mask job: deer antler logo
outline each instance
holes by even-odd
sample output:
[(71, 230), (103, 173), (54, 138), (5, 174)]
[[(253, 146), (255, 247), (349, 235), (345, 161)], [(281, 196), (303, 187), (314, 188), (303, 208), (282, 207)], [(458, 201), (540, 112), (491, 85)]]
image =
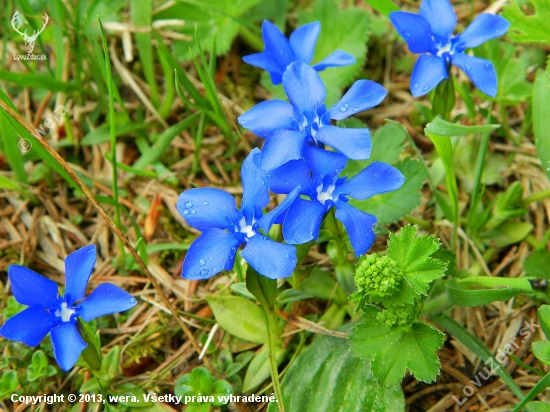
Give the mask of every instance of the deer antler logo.
[(36, 40), (45, 28), (49, 20), (48, 14), (44, 13), (44, 22), (42, 27), (39, 31), (35, 30), (31, 36), (28, 35), (26, 29), (23, 33), (19, 29), (21, 25), (18, 22), (18, 17), (20, 16), (18, 11), (16, 11), (11, 21), (12, 26), (15, 31), (21, 35), (25, 43), (25, 47), (28, 54), (32, 54), (35, 44)]

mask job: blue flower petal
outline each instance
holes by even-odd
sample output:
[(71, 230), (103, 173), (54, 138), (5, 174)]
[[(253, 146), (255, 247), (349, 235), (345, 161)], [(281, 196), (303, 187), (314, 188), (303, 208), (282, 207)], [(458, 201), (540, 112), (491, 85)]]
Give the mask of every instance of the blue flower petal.
[(413, 69), (411, 77), (411, 92), (414, 97), (418, 97), (424, 95), (437, 86), (440, 82), (448, 77), (448, 72), (445, 60), (442, 58), (437, 56), (424, 54), (419, 57)]
[(259, 219), (257, 223), (257, 227), (262, 230), (267, 234), (271, 227), (274, 223), (281, 215), (285, 213), (295, 200), (300, 193), (301, 187), (297, 185), (292, 191), (280, 204), (268, 213), (263, 216)]
[(191, 226), (201, 231), (211, 228), (216, 228), (223, 229), (233, 224), (237, 219), (236, 203), (234, 197), (228, 193), (219, 189), (213, 188), (194, 188), (185, 191), (179, 197), (177, 204), (177, 209), (187, 222)]
[(270, 199), (268, 189), (266, 183), (266, 173), (260, 167), (261, 153), (258, 148), (254, 148), (243, 162), (241, 170), (241, 178), (243, 190), (243, 196), (241, 206), (242, 213), (247, 223), (250, 224), (254, 217), (262, 214), (262, 208), (268, 205)]
[[(284, 165), (269, 172), (267, 176), (267, 182), (270, 190), (276, 194), (289, 194), (296, 186), (302, 186), (302, 194), (307, 194), (311, 184), (312, 183), (309, 170), (306, 163), (302, 160), (294, 160), (286, 163)], [(304, 154), (307, 153), (307, 145), (304, 149)]]
[(462, 51), (467, 48), (474, 48), (489, 40), (502, 36), (508, 31), (510, 24), (507, 20), (500, 16), (484, 13), (477, 16), (471, 23), (466, 30), (455, 38), (455, 43), (458, 50)]
[(342, 128), (330, 125), (321, 127), (315, 136), (315, 139), (324, 143), (340, 152), (350, 159), (357, 160), (361, 160), (369, 158), (372, 145), (369, 129), (365, 128), (360, 128), (356, 129), (350, 128)]
[(261, 167), (266, 171), (270, 171), (279, 167), (292, 160), (297, 160), (302, 158), (302, 152), (308, 136), (302, 131), (287, 130), (276, 130), (269, 135), (264, 144), (261, 157)]
[(457, 24), (457, 17), (449, 0), (422, 0), (419, 12), (420, 15), (428, 21), (435, 37), (436, 43), (440, 43), (443, 47), (447, 42)]
[(270, 54), (266, 52), (262, 52), (260, 53), (256, 53), (249, 55), (243, 57), (243, 61), (253, 66), (260, 68), (269, 72), (271, 80), (274, 85), (279, 85), (282, 81), (282, 75), (284, 71), (280, 66), (276, 59)]
[(241, 253), (241, 255), (257, 272), (266, 277), (273, 279), (277, 279), (291, 276), (296, 265), (297, 261), (295, 247), (290, 245), (275, 242), (260, 234), (252, 237)]
[(361, 211), (350, 205), (341, 201), (337, 201), (335, 217), (343, 223), (348, 233), (351, 245), (354, 249), (356, 257), (358, 257), (367, 252), (372, 245), (375, 239), (375, 235), (372, 228), (377, 221), (376, 217)]
[(314, 176), (318, 176), (322, 179), (326, 177), (331, 179), (339, 174), (346, 166), (348, 159), (347, 157), (341, 154), (310, 146), (307, 146), (304, 150), (304, 154), (308, 167)]
[(244, 127), (250, 130), (260, 137), (265, 138), (274, 130), (283, 129), (293, 129), (292, 123), (295, 119), (293, 106), (288, 102), (280, 100), (269, 100), (260, 103), (253, 107), (238, 118), (238, 122)]
[(75, 302), (84, 298), (88, 281), (96, 261), (96, 246), (93, 244), (79, 249), (68, 255), (65, 261), (65, 271), (66, 285), (65, 294), (64, 298), (70, 308)]
[(374, 162), (351, 179), (336, 188), (333, 193), (333, 198), (337, 195), (348, 195), (356, 199), (362, 200), (373, 196), (379, 194), (393, 191), (399, 188), (403, 185), (405, 178), (399, 170), (385, 163), (379, 162)]
[(371, 108), (381, 103), (387, 94), (386, 89), (378, 83), (368, 80), (360, 80), (355, 82), (342, 98), (330, 110), (330, 118), (334, 120), (342, 120), (352, 115)]
[(292, 32), (289, 38), (290, 45), (292, 48), (297, 58), (309, 64), (313, 58), (315, 45), (320, 32), (321, 27), (320, 23), (317, 21), (301, 26)]
[(274, 84), (279, 84), (282, 76), (288, 64), (296, 60), (296, 56), (284, 34), (271, 22), (264, 20), (262, 27), (262, 36), (264, 44), (264, 49), (263, 56), (256, 55), (246, 56), (243, 60), (248, 63), (266, 70), (270, 73)]
[(51, 330), (51, 338), (54, 355), (60, 367), (65, 371), (67, 371), (73, 367), (77, 361), (81, 353), (87, 346), (78, 331), (75, 322), (64, 322)]
[(29, 306), (39, 305), (49, 309), (57, 306), (58, 288), (57, 284), (51, 280), (46, 278), (39, 274), (23, 266), (15, 265), (8, 266), (8, 276), (10, 280), (12, 293), (17, 301), (21, 304)]
[(497, 76), (493, 64), (488, 60), (470, 56), (462, 53), (458, 53), (452, 56), (452, 63), (462, 69), (468, 76), (479, 90), (491, 97), (495, 97), (498, 90)]
[(287, 243), (294, 244), (302, 244), (314, 239), (318, 238), (320, 227), (324, 216), (326, 212), (326, 206), (316, 200), (306, 200), (301, 198), (297, 198), (287, 212), (283, 225), (283, 237)]
[(432, 36), (432, 31), (429, 22), (423, 17), (417, 14), (406, 12), (395, 11), (390, 13), (390, 19), (397, 31), (405, 41), (409, 49), (413, 53), (425, 53), (434, 51), (435, 45)]
[(316, 111), (318, 107), (322, 105), (326, 97), (326, 92), (324, 84), (316, 71), (304, 62), (298, 61), (289, 65), (283, 75), (283, 87), (291, 103), (303, 113), (312, 113)]
[(53, 327), (57, 326), (61, 318), (57, 318), (54, 313), (49, 312), (40, 305), (35, 305), (28, 308), (8, 319), (0, 329), (0, 335), (6, 339), (24, 343), (29, 346), (37, 346)]
[(229, 233), (220, 229), (208, 229), (192, 243), (185, 257), (182, 270), (182, 277), (189, 280), (198, 280), (208, 278), (224, 270), (229, 270), (233, 267), (236, 251), (241, 242), (236, 234)]
[(86, 322), (90, 321), (98, 317), (114, 313), (122, 312), (134, 307), (137, 303), (134, 297), (119, 287), (109, 283), (102, 283), (82, 302), (77, 307), (76, 314), (81, 317)]
[(312, 67), (317, 71), (322, 71), (330, 67), (338, 67), (347, 66), (355, 63), (356, 61), (354, 56), (344, 51), (340, 50), (336, 50), (324, 59), (317, 63)]

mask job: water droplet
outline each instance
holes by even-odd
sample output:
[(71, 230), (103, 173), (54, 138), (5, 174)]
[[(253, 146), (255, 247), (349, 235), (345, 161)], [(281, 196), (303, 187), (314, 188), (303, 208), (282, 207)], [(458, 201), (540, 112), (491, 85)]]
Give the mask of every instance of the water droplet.
[(192, 203), (188, 202), (187, 203), (186, 201), (185, 206), (188, 208), (192, 207)]
[(410, 33), (406, 32), (405, 34), (404, 32), (404, 37), (408, 37), (406, 38), (410, 37)]
[(184, 210), (183, 213), (184, 215), (188, 215), (189, 212), (186, 210)]
[(208, 205), (208, 202), (206, 201), (203, 202), (204, 205)]
[(344, 106), (340, 106), (339, 110), (342, 112), (344, 112), (348, 109)]
[(269, 178), (270, 178), (273, 176), (270, 174), (265, 175)]
[(353, 107), (353, 111), (355, 111), (355, 112), (359, 110), (357, 107)]
[(191, 214), (195, 214), (197, 212), (195, 210), (191, 210)]
[(428, 86), (425, 86), (423, 89), (423, 91), (427, 91), (429, 89)]
[(415, 84), (414, 87), (416, 89), (420, 86), (417, 84)]
[(235, 247), (231, 247), (231, 251), (234, 252), (236, 251), (236, 248)]
[(206, 264), (205, 260), (201, 259), (200, 260), (199, 262), (201, 266), (205, 265)]
[(290, 257), (288, 253), (286, 253), (285, 256), (287, 258), (289, 258)]
[(211, 257), (209, 258), (210, 262), (213, 258)]
[(470, 70), (471, 68), (471, 66), (469, 65), (465, 65), (466, 70)]
[(132, 297), (130, 300), (131, 305), (132, 304), (135, 304), (137, 302), (136, 299)]
[(201, 275), (203, 276), (208, 274), (208, 270), (206, 269), (202, 269), (200, 272)]
[(486, 67), (490, 67), (492, 65), (490, 63), (486, 63)]

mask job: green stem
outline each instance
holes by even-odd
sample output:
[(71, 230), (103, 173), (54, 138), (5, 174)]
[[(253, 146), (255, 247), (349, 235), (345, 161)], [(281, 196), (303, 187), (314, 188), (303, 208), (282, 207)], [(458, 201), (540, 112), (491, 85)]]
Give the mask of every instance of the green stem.
[(419, 226), (425, 229), (431, 229), (432, 225), (430, 221), (426, 220), (410, 215), (406, 215), (404, 219), (411, 223)]
[(544, 376), (544, 372), (525, 363), (515, 355), (511, 352), (509, 355), (517, 364), (525, 369), (529, 370), (536, 374), (540, 376)]
[(266, 321), (268, 340), (269, 359), (270, 363), (272, 380), (275, 393), (278, 402), (279, 412), (285, 412), (283, 397), (279, 378), (278, 367), (276, 357), (276, 331), (279, 327), (273, 322), (278, 322), (273, 312), (268, 311), (264, 306), (264, 310)]
[(96, 375), (96, 379), (100, 388), (101, 393), (105, 402), (105, 408), (107, 412), (109, 412), (111, 411), (110, 406), (108, 402), (108, 398), (105, 392), (103, 387), (100, 382), (100, 380)]
[(535, 399), (537, 395), (547, 388), (550, 384), (550, 373), (548, 373), (532, 388), (525, 398), (522, 398), (522, 401), (514, 408), (512, 412), (517, 412), (521, 410), (527, 403)]
[(452, 305), (449, 300), (447, 293), (443, 293), (427, 301), (423, 305), (421, 313), (424, 315), (431, 316), (438, 314), (452, 307)]

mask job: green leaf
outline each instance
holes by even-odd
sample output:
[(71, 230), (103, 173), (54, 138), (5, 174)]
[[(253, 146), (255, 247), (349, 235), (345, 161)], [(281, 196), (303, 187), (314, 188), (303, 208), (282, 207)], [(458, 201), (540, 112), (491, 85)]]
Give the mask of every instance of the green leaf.
[(417, 322), (407, 327), (389, 327), (377, 320), (377, 314), (382, 311), (374, 307), (365, 307), (362, 322), (353, 329), (350, 336), (352, 350), (359, 357), (371, 360), (372, 373), (375, 379), (386, 386), (400, 384), (407, 370), (417, 379), (427, 383), (435, 381), (440, 369), (440, 362), (435, 352), (444, 344), (444, 334), (432, 327), (422, 322)]
[(12, 370), (10, 370), (3, 373), (0, 379), (0, 399), (6, 396), (6, 395), (10, 395), (14, 393), (16, 389), (19, 384), (16, 372)]
[(531, 233), (534, 227), (531, 223), (525, 222), (507, 222), (492, 230), (482, 233), (481, 237), (489, 242), (493, 241), (499, 248), (518, 243)]
[(42, 350), (38, 350), (33, 354), (31, 364), (27, 368), (27, 379), (32, 382), (43, 377), (47, 374), (48, 360), (46, 356)]
[(347, 296), (343, 290), (330, 274), (327, 273), (316, 267), (315, 267), (308, 278), (304, 279), (299, 285), (300, 290), (307, 294), (314, 296), (315, 298), (334, 301), (340, 305), (346, 304), (347, 300)]
[(550, 341), (537, 341), (533, 342), (531, 348), (533, 353), (538, 360), (547, 365), (550, 365)]
[(279, 294), (277, 298), (279, 305), (284, 305), (287, 303), (308, 299), (314, 297), (309, 294), (299, 290), (293, 289), (287, 289)]
[(507, 35), (514, 41), (526, 43), (543, 43), (550, 44), (550, 34), (548, 30), (548, 23), (550, 20), (550, 0), (529, 0), (535, 8), (535, 12), (528, 15), (520, 8), (523, 3), (517, 2), (511, 2), (505, 6), (501, 15), (511, 23), (511, 27)]
[[(397, 386), (386, 388), (379, 384), (373, 379), (369, 362), (353, 356), (347, 340), (328, 336), (320, 336), (305, 350), (298, 356), (287, 372), (282, 383), (283, 398), (285, 410), (290, 411), (310, 412), (325, 411), (357, 411), (388, 412), (401, 411), (405, 409), (404, 397), (401, 387)], [(278, 412), (277, 403), (270, 403), (267, 412)], [(342, 330), (348, 330), (351, 325), (346, 325)]]
[(539, 323), (547, 339), (550, 337), (550, 305), (542, 305), (537, 311)]
[(446, 290), (450, 303), (456, 306), (474, 307), (483, 305), (497, 301), (506, 301), (518, 295), (529, 293), (529, 291), (525, 289), (513, 288), (509, 287), (500, 289), (492, 289), (472, 290), (461, 287), (455, 279), (450, 279), (445, 283)]
[(530, 412), (550, 412), (550, 404), (541, 401), (537, 401), (535, 402), (531, 402), (527, 404), (526, 405), (526, 409)]
[(372, 19), (366, 10), (356, 7), (340, 8), (336, 0), (318, 0), (313, 3), (312, 10), (299, 13), (298, 20), (298, 25), (319, 21), (322, 29), (316, 44), (313, 62), (319, 62), (337, 49), (340, 49), (356, 57), (356, 63), (344, 67), (330, 68), (319, 73), (327, 89), (326, 104), (328, 108), (341, 98), (341, 89), (351, 83), (365, 62), (367, 48), (366, 47), (370, 25)]
[[(271, 376), (271, 374), (268, 345), (264, 345), (256, 354), (250, 363), (244, 379), (242, 391), (243, 393), (253, 391), (263, 383), (267, 379)], [(277, 365), (280, 365), (283, 361), (288, 351), (280, 346), (276, 346), (275, 351), (275, 357)]]
[(523, 268), (527, 275), (543, 279), (550, 279), (550, 273), (548, 269), (550, 266), (550, 253), (545, 249), (540, 249), (535, 251), (530, 255), (526, 259), (523, 264)]
[(66, 83), (48, 76), (34, 74), (32, 73), (17, 73), (9, 71), (0, 71), (0, 80), (10, 82), (22, 87), (29, 87), (49, 90), (54, 92), (69, 93), (76, 91), (75, 83)]
[(426, 295), (429, 288), (429, 284), (433, 281), (444, 276), (446, 265), (443, 261), (429, 257), (439, 249), (441, 243), (433, 235), (416, 237), (418, 228), (417, 226), (407, 225), (401, 229), (400, 235), (390, 234), (388, 245), (388, 256), (399, 264), (407, 280), (416, 294)]
[(405, 177), (405, 182), (402, 187), (395, 191), (379, 195), (363, 200), (350, 200), (351, 205), (361, 210), (376, 216), (379, 224), (384, 225), (394, 222), (402, 218), (420, 205), (421, 199), (421, 194), (420, 189), (424, 184), (425, 179), (427, 178), (425, 170), (420, 160), (415, 160), (407, 158), (395, 165)]
[(498, 124), (478, 125), (472, 126), (467, 126), (446, 121), (440, 117), (437, 117), (425, 127), (425, 132), (428, 133), (440, 136), (445, 136), (449, 137), (456, 136), (464, 136), (472, 134), (482, 133), (496, 129), (501, 126)]
[[(405, 130), (400, 126), (394, 123), (387, 123), (376, 131), (372, 138), (372, 148), (370, 157), (366, 160), (352, 161), (348, 161), (346, 167), (341, 173), (342, 176), (346, 176), (350, 178), (356, 175), (373, 162), (382, 162), (390, 164), (394, 164), (398, 159), (399, 155), (403, 152), (404, 142), (407, 137)], [(350, 122), (346, 122), (346, 126), (360, 128), (365, 126), (361, 121), (355, 118), (349, 118), (344, 121), (352, 120)], [(339, 122), (338, 126), (342, 127), (343, 122)]]
[(394, 3), (390, 0), (363, 0), (381, 14), (389, 18), (389, 14), (394, 11), (400, 11), (400, 8)]
[(216, 320), (224, 330), (235, 336), (248, 341), (263, 344), (267, 342), (267, 331), (265, 323), (265, 316), (261, 308), (249, 300), (240, 296), (219, 295), (217, 296), (207, 296), (206, 299), (212, 310)]
[(550, 180), (550, 135), (548, 132), (550, 129), (550, 116), (547, 115), (550, 113), (550, 72), (538, 71), (535, 82), (533, 100), (533, 128), (535, 139), (536, 148), (544, 170)]

